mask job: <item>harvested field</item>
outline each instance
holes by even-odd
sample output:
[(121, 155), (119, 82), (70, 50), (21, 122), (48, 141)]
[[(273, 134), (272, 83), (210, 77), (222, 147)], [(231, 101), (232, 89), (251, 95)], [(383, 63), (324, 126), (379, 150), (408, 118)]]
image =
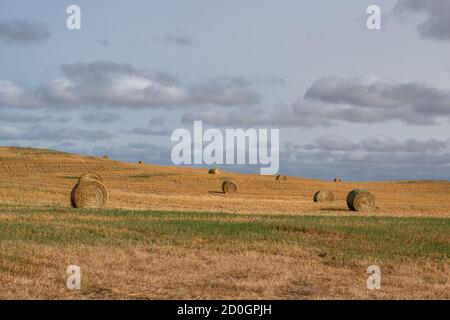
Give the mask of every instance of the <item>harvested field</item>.
[[(220, 176), (208, 174), (208, 170), (124, 163), (112, 160), (61, 153), (47, 150), (0, 148), (0, 298), (89, 299), (246, 299), (450, 299), (450, 183), (446, 181), (350, 182), (334, 183), (332, 178), (327, 181), (291, 177), (281, 183), (271, 176), (245, 175), (221, 171)], [(95, 172), (101, 176), (109, 197), (106, 208), (97, 210), (72, 209), (70, 201), (71, 190), (85, 172)], [(377, 211), (373, 212), (351, 212), (345, 200), (352, 189), (368, 189), (376, 198)], [(66, 290), (66, 267), (73, 264), (80, 266), (83, 275), (81, 291)], [(379, 265), (382, 272), (382, 289), (373, 291), (366, 289), (367, 269), (368, 265)], [(335, 202), (313, 203), (313, 196), (317, 190), (330, 190), (335, 196)], [(238, 192), (227, 194), (222, 193), (223, 180), (232, 180), (238, 187)]]
[[(352, 215), (347, 206), (346, 199), (349, 192), (354, 189), (367, 189), (376, 197), (377, 213), (359, 213), (357, 215), (450, 217), (450, 182), (446, 181), (351, 182), (334, 183), (332, 179), (325, 181), (292, 177), (280, 184), (273, 176), (265, 176), (224, 172), (219, 176), (208, 174), (208, 170), (150, 165), (146, 164), (132, 164), (43, 150), (12, 148), (0, 148), (0, 203), (9, 205), (70, 207), (70, 193), (78, 178), (86, 172), (94, 172), (102, 176), (109, 195), (107, 207), (124, 209), (178, 211), (196, 211), (265, 214), (291, 214)], [(336, 198), (333, 203), (314, 203), (312, 199), (317, 190), (330, 190)], [(239, 188), (239, 192), (225, 197), (221, 189), (223, 180), (232, 180)]]
[[(243, 215), (212, 213), (164, 212), (109, 210), (75, 210), (63, 208), (49, 208), (35, 209), (11, 207), (0, 207), (0, 279), (2, 286), (0, 298), (107, 299), (337, 299), (345, 298), (358, 299), (450, 299), (450, 220), (445, 218), (339, 217), (268, 215)], [(66, 277), (65, 270), (69, 264), (79, 265), (82, 271), (81, 290), (75, 292), (65, 289)], [(374, 291), (366, 289), (367, 267), (374, 264), (379, 265), (382, 271), (382, 289)]]

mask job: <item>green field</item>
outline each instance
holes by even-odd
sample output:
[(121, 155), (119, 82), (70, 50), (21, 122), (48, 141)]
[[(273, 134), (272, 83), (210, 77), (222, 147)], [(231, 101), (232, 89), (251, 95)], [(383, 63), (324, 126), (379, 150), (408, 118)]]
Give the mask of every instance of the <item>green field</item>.
[(0, 214), (9, 216), (13, 221), (0, 219), (0, 241), (17, 241), (53, 245), (77, 243), (87, 245), (129, 245), (142, 244), (149, 245), (172, 244), (188, 247), (197, 239), (205, 240), (205, 244), (211, 246), (231, 246), (258, 247), (267, 243), (291, 246), (301, 246), (308, 249), (328, 252), (337, 258), (345, 259), (374, 258), (384, 261), (423, 258), (445, 260), (450, 258), (450, 219), (442, 218), (348, 217), (260, 215), (239, 215), (220, 213), (191, 213), (113, 210), (79, 210), (51, 208), (34, 209), (11, 207), (1, 207)]
[[(64, 290), (64, 263), (87, 264), (92, 275), (110, 267), (102, 254), (136, 256), (136, 249), (142, 257), (133, 267), (139, 270), (134, 272), (120, 265), (117, 288), (128, 285), (131, 278), (137, 280), (141, 272), (151, 276), (152, 265), (160, 272), (165, 272), (167, 280), (182, 277), (185, 271), (188, 278), (196, 270), (193, 265), (209, 259), (214, 261), (200, 267), (210, 268), (211, 275), (202, 280), (212, 286), (203, 296), (211, 298), (234, 297), (217, 275), (226, 270), (230, 273), (227, 286), (234, 285), (240, 288), (239, 297), (259, 298), (340, 298), (341, 294), (349, 295), (345, 288), (346, 281), (355, 298), (371, 296), (401, 298), (406, 296), (397, 296), (406, 285), (425, 296), (430, 287), (434, 296), (448, 298), (450, 249), (450, 219), (446, 218), (346, 217), (275, 215), (242, 215), (219, 213), (197, 213), (109, 210), (76, 210), (65, 208), (31, 208), (2, 206), (0, 210), (0, 242), (4, 250), (0, 250), (0, 276), (11, 286), (26, 274), (27, 281), (43, 281), (39, 276), (54, 275), (48, 286), (60, 295), (41, 290), (24, 292), (18, 296), (56, 298), (63, 294), (65, 298), (71, 298), (74, 293)], [(365, 268), (372, 264), (379, 265), (387, 274), (386, 282), (392, 287), (374, 293), (364, 288)], [(117, 293), (116, 298), (149, 298), (162, 297), (144, 294), (151, 289), (144, 284), (141, 289), (132, 285), (131, 294), (118, 294), (113, 287), (109, 289)], [(174, 292), (164, 298), (193, 298), (189, 293), (177, 294), (177, 290), (193, 285), (179, 278), (177, 286), (168, 288)], [(76, 296), (89, 298), (103, 280), (89, 282)], [(258, 294), (241, 287), (248, 280), (257, 285), (259, 281), (268, 281), (272, 275), (274, 280), (264, 284)], [(410, 282), (395, 285), (396, 277), (403, 278), (411, 275)], [(257, 265), (249, 266), (245, 255), (260, 260)], [(90, 260), (101, 254), (95, 271)], [(184, 261), (189, 254), (200, 261), (194, 263)], [(336, 280), (342, 288), (338, 290), (328, 286)], [(306, 286), (312, 289), (296, 291), (292, 286)], [(299, 273), (300, 284), (296, 282), (295, 267)], [(134, 264), (133, 259), (127, 256), (128, 263)], [(312, 269), (308, 275), (302, 268)], [(284, 277), (289, 280), (283, 284)], [(173, 269), (173, 263), (179, 266)]]

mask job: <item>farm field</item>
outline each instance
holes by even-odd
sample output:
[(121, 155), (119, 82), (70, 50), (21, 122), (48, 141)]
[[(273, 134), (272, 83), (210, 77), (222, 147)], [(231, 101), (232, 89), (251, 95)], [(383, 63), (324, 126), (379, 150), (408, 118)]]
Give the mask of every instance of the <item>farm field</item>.
[[(223, 172), (219, 175), (209, 175), (208, 170), (125, 163), (111, 160), (60, 153), (55, 151), (4, 147), (0, 151), (0, 298), (89, 299), (309, 299), (450, 299), (450, 183), (445, 181), (341, 182), (324, 181), (291, 177), (286, 181), (276, 181), (273, 177)], [(96, 172), (102, 176), (109, 193), (107, 207), (99, 210), (80, 210), (70, 208), (70, 193), (79, 176), (87, 172)], [(348, 192), (356, 188), (368, 189), (375, 195), (377, 208), (371, 212), (355, 213), (348, 211), (345, 200)], [(80, 266), (82, 271), (82, 288), (78, 292), (66, 289), (66, 267), (72, 264)], [(366, 289), (366, 268), (371, 265), (379, 265), (382, 271), (382, 289), (373, 291)], [(324, 189), (332, 191), (336, 198), (335, 202), (318, 204), (311, 201), (315, 192)], [(221, 183), (225, 178), (237, 183), (238, 193), (222, 194)]]
[[(375, 211), (357, 215), (395, 216), (450, 217), (450, 181), (350, 182), (333, 183), (333, 176), (327, 181), (289, 177), (287, 181), (276, 181), (274, 177), (226, 172), (216, 175), (208, 174), (208, 169), (197, 169), (126, 163), (105, 159), (75, 155), (46, 150), (15, 148), (0, 148), (0, 202), (4, 205), (70, 207), (70, 192), (82, 173), (95, 172), (102, 176), (109, 193), (107, 208), (115, 208), (137, 210), (188, 211), (264, 214), (312, 214), (346, 216), (354, 216), (352, 212), (348, 211), (346, 200), (348, 192), (358, 188), (367, 189), (375, 195), (377, 207)], [(334, 193), (336, 201), (332, 203), (318, 204), (312, 201), (315, 191), (326, 189)], [(223, 195), (221, 185), (226, 178), (237, 183), (238, 193)]]

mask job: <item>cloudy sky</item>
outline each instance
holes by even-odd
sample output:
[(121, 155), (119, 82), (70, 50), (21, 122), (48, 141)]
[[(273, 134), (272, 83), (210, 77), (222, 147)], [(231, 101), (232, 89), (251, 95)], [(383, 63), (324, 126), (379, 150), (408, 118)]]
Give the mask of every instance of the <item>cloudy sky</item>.
[[(192, 130), (193, 120), (202, 120), (205, 127), (226, 128), (280, 128), (280, 172), (287, 174), (328, 179), (338, 176), (348, 180), (415, 179), (450, 179), (450, 0), (284, 0), (238, 0), (216, 1), (201, 0), (131, 1), (47, 1), (0, 0), (0, 145), (42, 147), (93, 155), (108, 154), (111, 158), (134, 162), (140, 160), (161, 164), (170, 164), (171, 132), (178, 127)], [(382, 30), (369, 31), (366, 26), (366, 8), (372, 4), (380, 5), (382, 12)], [(76, 3), (81, 9), (81, 30), (68, 30), (66, 7)], [(241, 166), (229, 169), (253, 172), (256, 168)]]

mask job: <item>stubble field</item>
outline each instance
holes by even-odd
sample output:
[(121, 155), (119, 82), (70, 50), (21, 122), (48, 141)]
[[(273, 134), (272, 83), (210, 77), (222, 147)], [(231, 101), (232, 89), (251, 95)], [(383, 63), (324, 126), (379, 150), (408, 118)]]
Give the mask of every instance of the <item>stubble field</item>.
[[(0, 298), (94, 299), (99, 298), (139, 299), (216, 298), (278, 299), (411, 298), (450, 299), (450, 183), (445, 181), (407, 181), (360, 183), (323, 181), (290, 177), (285, 181), (277, 181), (272, 177), (223, 172), (219, 175), (209, 175), (207, 170), (120, 163), (116, 161), (67, 154), (46, 150), (11, 148), (0, 148), (0, 294)], [(109, 192), (107, 208), (99, 210), (78, 210), (70, 208), (70, 192), (80, 175), (86, 172), (96, 172), (103, 176)], [(377, 208), (370, 213), (354, 213), (348, 211), (345, 200), (348, 192), (356, 188), (368, 189), (376, 196)], [(66, 288), (66, 267), (72, 264), (80, 266), (82, 273), (82, 290), (71, 291)], [(368, 290), (366, 286), (366, 268), (371, 265), (379, 265), (382, 272), (381, 290)], [(330, 189), (336, 196), (335, 203), (317, 204), (312, 201), (313, 194), (320, 189)], [(221, 191), (221, 181), (228, 178), (238, 185), (238, 193), (225, 195)]]

